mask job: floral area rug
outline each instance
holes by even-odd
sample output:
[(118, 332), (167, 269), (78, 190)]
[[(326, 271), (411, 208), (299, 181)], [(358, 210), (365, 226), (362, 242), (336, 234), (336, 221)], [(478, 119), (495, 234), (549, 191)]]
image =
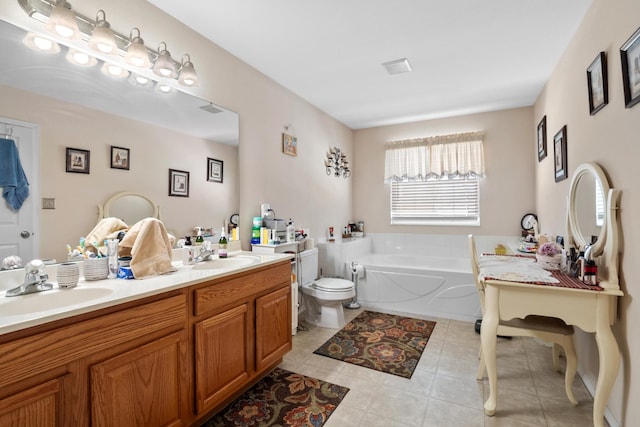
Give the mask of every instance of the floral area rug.
[(317, 379), (288, 371), (276, 367), (273, 371), (224, 409), (202, 425), (202, 427), (229, 427), (233, 426), (254, 427), (280, 426), (303, 427), (320, 427), (324, 424), (350, 389)]
[(364, 311), (320, 347), (313, 353), (361, 366), (407, 378), (411, 378), (431, 334), (437, 322), (368, 311)]

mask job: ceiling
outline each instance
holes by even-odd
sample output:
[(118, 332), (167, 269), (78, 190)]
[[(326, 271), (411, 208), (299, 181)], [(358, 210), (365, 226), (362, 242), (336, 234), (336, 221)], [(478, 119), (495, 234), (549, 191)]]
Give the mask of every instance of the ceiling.
[[(394, 0), (326, 0), (322, 1), (302, 0), (147, 0), (352, 129), (364, 128), (533, 105), (544, 85), (593, 0)], [(407, 57), (414, 71), (390, 76), (381, 63)]]

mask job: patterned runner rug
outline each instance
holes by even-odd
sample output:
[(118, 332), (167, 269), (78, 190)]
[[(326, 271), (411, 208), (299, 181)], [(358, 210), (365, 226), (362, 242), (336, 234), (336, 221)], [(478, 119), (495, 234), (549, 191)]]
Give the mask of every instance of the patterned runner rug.
[(364, 311), (315, 351), (314, 353), (357, 365), (407, 378), (411, 378), (431, 334), (437, 322), (368, 311)]
[(321, 380), (284, 370), (276, 367), (272, 372), (224, 409), (203, 424), (202, 427), (214, 427), (249, 426), (253, 427), (282, 426), (301, 427), (305, 426), (320, 427), (324, 424), (348, 392), (348, 388), (329, 383)]

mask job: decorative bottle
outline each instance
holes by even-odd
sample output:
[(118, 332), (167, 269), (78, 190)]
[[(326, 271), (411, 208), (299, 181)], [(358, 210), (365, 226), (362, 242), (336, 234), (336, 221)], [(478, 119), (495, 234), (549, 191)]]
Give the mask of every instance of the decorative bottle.
[(227, 239), (224, 226), (222, 228), (221, 235), (219, 241), (219, 248), (218, 255), (219, 253), (219, 258), (227, 258)]
[(290, 243), (295, 242), (295, 227), (293, 223), (293, 221), (290, 217), (286, 230), (286, 239), (287, 243)]

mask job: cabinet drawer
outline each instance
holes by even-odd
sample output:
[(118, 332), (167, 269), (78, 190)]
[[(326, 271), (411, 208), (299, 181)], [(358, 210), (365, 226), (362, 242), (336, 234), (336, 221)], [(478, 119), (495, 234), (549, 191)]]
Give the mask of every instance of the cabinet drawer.
[(233, 303), (257, 296), (261, 293), (275, 287), (284, 285), (289, 286), (290, 282), (290, 262), (286, 262), (258, 272), (220, 281), (194, 291), (194, 315), (198, 316), (226, 306)]

